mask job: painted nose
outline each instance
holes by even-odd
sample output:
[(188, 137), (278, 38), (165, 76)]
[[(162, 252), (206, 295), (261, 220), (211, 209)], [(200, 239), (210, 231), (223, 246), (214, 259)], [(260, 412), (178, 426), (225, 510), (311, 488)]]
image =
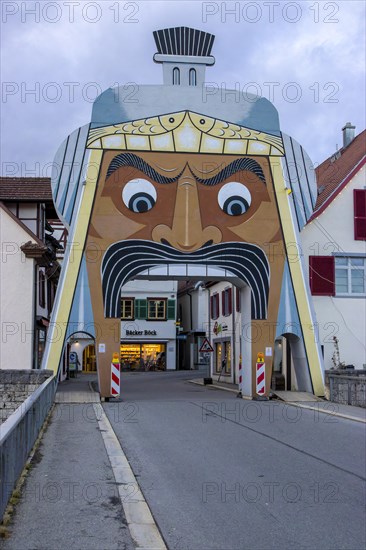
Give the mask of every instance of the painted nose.
[(213, 243), (219, 243), (222, 239), (221, 231), (217, 227), (211, 226), (203, 228), (202, 225), (197, 183), (190, 173), (187, 169), (182, 175), (178, 182), (176, 200), (172, 228), (166, 225), (160, 225), (154, 228), (152, 235), (153, 240), (160, 242), (168, 241), (173, 247), (183, 251), (193, 251), (198, 249), (208, 242)]

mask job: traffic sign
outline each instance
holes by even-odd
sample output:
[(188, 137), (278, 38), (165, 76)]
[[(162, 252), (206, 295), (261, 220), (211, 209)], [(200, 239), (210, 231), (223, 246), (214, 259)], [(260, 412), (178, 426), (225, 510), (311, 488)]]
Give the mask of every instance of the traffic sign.
[(207, 338), (205, 338), (199, 350), (200, 354), (202, 352), (212, 352), (214, 351), (212, 346)]

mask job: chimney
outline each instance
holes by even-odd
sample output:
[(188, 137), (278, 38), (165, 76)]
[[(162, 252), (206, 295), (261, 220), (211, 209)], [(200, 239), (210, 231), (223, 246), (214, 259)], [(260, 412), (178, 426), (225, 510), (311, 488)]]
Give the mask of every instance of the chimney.
[(355, 136), (355, 126), (354, 126), (349, 122), (348, 121), (342, 129), (343, 135), (343, 147), (346, 148), (353, 140)]
[(206, 66), (214, 65), (215, 59), (211, 54), (211, 50), (214, 42), (215, 36), (205, 32), (186, 27), (177, 27), (158, 30), (153, 33), (158, 52), (154, 56), (154, 61), (158, 63), (162, 63), (163, 69), (164, 85), (185, 86), (203, 86), (205, 79), (205, 72)]

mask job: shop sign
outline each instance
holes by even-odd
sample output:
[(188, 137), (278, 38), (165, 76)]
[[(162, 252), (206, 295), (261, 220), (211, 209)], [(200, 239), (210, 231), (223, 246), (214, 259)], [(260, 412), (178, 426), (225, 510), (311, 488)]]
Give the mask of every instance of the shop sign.
[(126, 330), (126, 336), (157, 336), (157, 331), (155, 330), (149, 330), (147, 329), (143, 331), (133, 330)]

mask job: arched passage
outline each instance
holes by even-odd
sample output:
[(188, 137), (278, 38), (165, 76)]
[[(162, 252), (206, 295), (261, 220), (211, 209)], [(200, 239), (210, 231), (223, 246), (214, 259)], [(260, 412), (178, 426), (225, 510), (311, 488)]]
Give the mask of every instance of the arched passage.
[(63, 369), (60, 377), (61, 381), (68, 378), (76, 376), (81, 372), (96, 372), (97, 370), (95, 347), (95, 339), (92, 334), (84, 331), (77, 331), (70, 334), (66, 342), (64, 350)]

